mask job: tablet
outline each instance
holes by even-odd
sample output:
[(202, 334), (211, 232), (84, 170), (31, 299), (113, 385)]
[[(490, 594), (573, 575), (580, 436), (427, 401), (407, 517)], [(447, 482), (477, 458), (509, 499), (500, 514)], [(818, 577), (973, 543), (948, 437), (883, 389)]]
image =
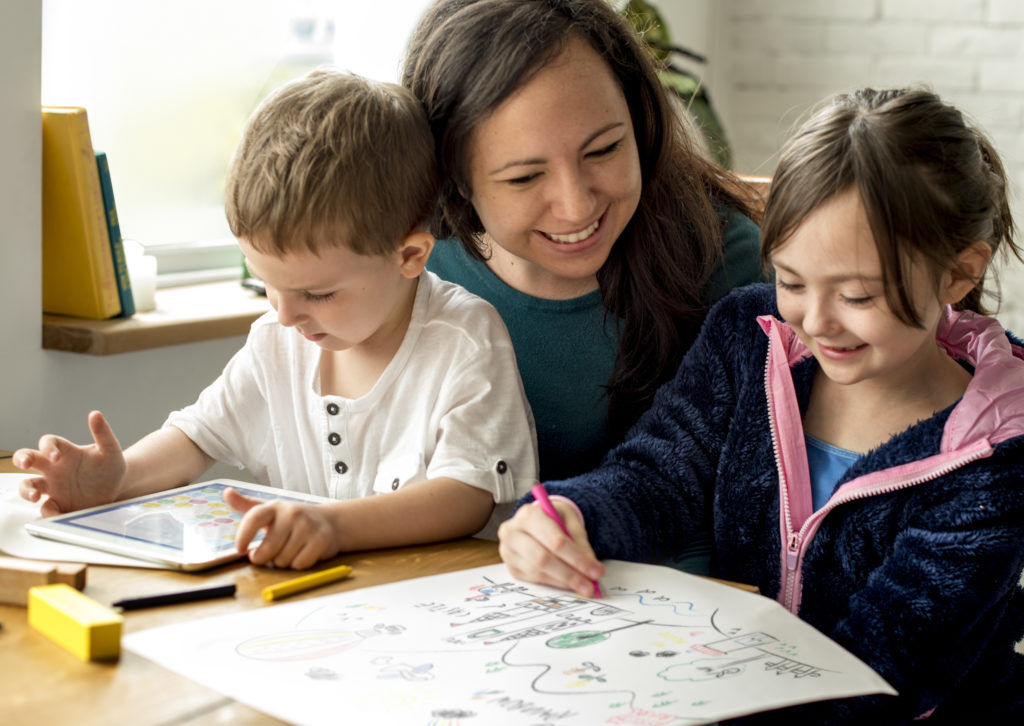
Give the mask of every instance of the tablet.
[[(164, 564), (174, 569), (193, 571), (211, 567), (245, 556), (235, 549), (235, 537), (242, 515), (223, 502), (223, 490), (232, 488), (249, 497), (266, 500), (279, 499), (307, 502), (328, 502), (328, 498), (228, 479), (219, 479), (195, 484), (25, 523), (25, 528), (34, 535)], [(254, 539), (252, 547), (264, 538), (261, 530)]]

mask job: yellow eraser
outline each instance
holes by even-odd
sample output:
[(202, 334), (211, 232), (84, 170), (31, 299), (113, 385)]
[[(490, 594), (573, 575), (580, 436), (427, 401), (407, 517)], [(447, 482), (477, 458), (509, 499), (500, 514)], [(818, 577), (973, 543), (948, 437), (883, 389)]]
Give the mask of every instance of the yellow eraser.
[(100, 660), (117, 659), (120, 654), (120, 646), (123, 618), (113, 610), (97, 602), (65, 583), (30, 587), (28, 601), (28, 621), (30, 625), (83, 660)]

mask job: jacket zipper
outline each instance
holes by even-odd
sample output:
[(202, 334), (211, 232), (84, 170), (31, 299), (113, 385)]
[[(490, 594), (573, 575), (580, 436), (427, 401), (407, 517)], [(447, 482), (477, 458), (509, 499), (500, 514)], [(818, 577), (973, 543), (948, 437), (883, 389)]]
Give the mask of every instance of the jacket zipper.
[[(899, 477), (886, 483), (843, 494), (829, 502), (806, 520), (797, 532), (792, 532), (788, 543), (786, 556), (787, 568), (787, 584), (786, 599), (781, 603), (796, 615), (798, 611), (802, 586), (800, 565), (808, 547), (825, 516), (839, 505), (877, 495), (889, 493), (921, 484), (945, 475), (967, 464), (990, 455), (993, 449), (987, 441), (981, 440), (971, 446), (960, 456), (952, 460), (948, 460), (928, 471), (915, 476)], [(842, 486), (854, 484), (859, 480), (855, 479)]]
[(772, 355), (775, 341), (769, 334), (768, 352), (764, 375), (767, 400), (770, 432), (774, 458), (779, 479), (781, 515), (782, 520), (780, 526), (781, 540), (786, 543), (785, 566), (782, 577), (779, 600), (784, 606), (792, 600), (792, 589), (795, 584), (795, 573), (799, 558), (800, 543), (798, 534), (794, 530), (789, 500), (789, 486), (781, 455), (774, 403), (774, 392), (770, 376)]
[[(845, 503), (914, 486), (943, 476), (962, 466), (990, 455), (994, 449), (987, 440), (982, 439), (968, 447), (963, 454), (955, 459), (944, 461), (936, 467), (912, 476), (906, 476), (844, 494), (831, 500), (823, 507), (809, 516), (797, 531), (793, 524), (790, 503), (790, 487), (782, 462), (774, 402), (774, 392), (770, 378), (772, 349), (774, 342), (769, 336), (768, 359), (765, 370), (765, 386), (768, 403), (769, 424), (774, 456), (779, 477), (782, 518), (780, 529), (785, 546), (784, 565), (779, 602), (794, 614), (798, 613), (800, 601), (801, 562), (809, 544), (825, 516), (836, 507)], [(854, 485), (863, 477), (844, 483), (843, 487)]]

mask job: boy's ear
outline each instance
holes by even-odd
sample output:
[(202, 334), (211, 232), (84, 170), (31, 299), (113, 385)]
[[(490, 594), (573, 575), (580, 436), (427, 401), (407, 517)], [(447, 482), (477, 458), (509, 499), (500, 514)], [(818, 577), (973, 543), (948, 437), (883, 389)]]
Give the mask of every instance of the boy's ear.
[(983, 277), (993, 254), (992, 248), (986, 241), (976, 241), (964, 249), (958, 254), (955, 262), (948, 274), (941, 297), (944, 303), (955, 304), (964, 298), (977, 284)]
[(406, 236), (399, 250), (401, 260), (400, 269), (402, 276), (412, 279), (418, 276), (424, 269), (435, 243), (435, 238), (431, 233), (418, 229)]

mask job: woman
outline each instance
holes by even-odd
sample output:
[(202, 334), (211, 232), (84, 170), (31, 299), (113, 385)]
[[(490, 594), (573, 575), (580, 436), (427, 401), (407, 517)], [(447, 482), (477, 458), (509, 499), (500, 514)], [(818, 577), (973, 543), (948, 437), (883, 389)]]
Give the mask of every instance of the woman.
[(509, 327), (527, 395), (537, 422), (542, 480), (560, 478), (590, 470), (649, 406), (657, 386), (672, 375), (700, 327), (708, 307), (732, 287), (761, 279), (757, 227), (748, 217), (744, 188), (730, 175), (700, 156), (684, 132), (657, 78), (652, 59), (628, 23), (603, 0), (441, 0), (427, 10), (411, 40), (402, 80), (425, 104), (434, 134), (442, 180), (441, 197), (429, 227), (442, 241), (436, 247), (428, 268), (492, 302)]

